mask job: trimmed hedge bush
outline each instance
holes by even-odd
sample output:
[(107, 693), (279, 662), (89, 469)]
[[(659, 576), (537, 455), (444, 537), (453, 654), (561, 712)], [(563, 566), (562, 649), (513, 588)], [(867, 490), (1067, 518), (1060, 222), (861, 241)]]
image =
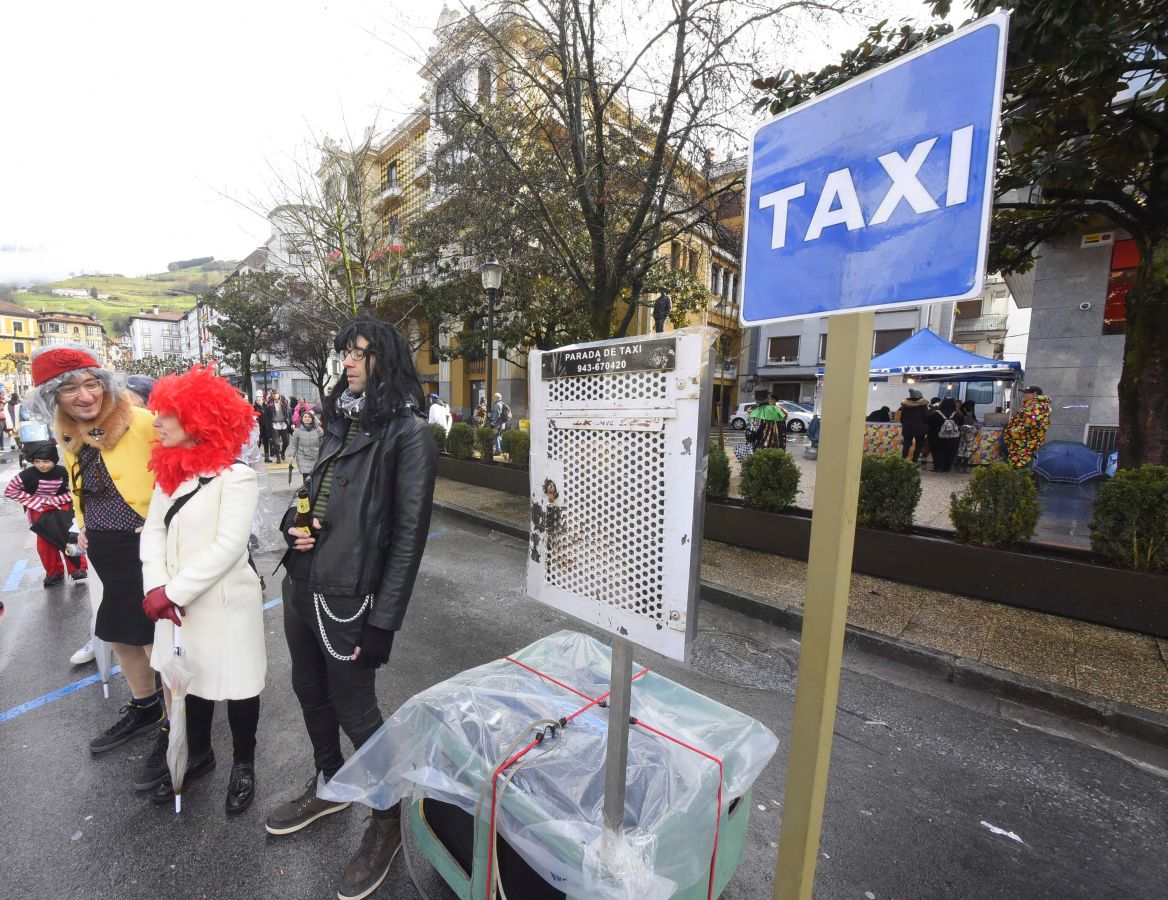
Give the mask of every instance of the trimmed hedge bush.
[(496, 433), (494, 428), (489, 426), (482, 426), (474, 430), (474, 435), (475, 449), (479, 452), (481, 461), (488, 463), (492, 463), (494, 459), (495, 441)]
[(865, 456), (862, 461), (860, 480), (857, 522), (861, 525), (905, 533), (912, 528), (914, 513), (922, 494), (920, 466), (898, 455), (886, 457)]
[(1119, 567), (1150, 572), (1168, 571), (1168, 466), (1145, 465), (1138, 468), (1118, 471), (1114, 478), (1099, 486), (1091, 526), (1092, 549), (1108, 563)]
[(1007, 549), (1030, 538), (1033, 534), (1039, 515), (1037, 492), (1031, 473), (1024, 469), (1017, 469), (1003, 463), (993, 463), (976, 471), (963, 492), (951, 494), (950, 512), (957, 539), (961, 542), (990, 548)]
[(792, 505), (797, 494), (800, 474), (794, 461), (786, 451), (771, 448), (754, 451), (742, 464), (740, 483), (744, 502), (749, 507), (765, 511), (778, 512)]
[(447, 439), (447, 448), (450, 456), (457, 460), (467, 460), (472, 458), (474, 443), (474, 427), (461, 421), (453, 424)]
[(440, 452), (447, 452), (447, 434), (444, 426), (433, 422), (430, 427), (439, 451)]
[(530, 453), (530, 436), (528, 432), (516, 429), (512, 429), (502, 432), (502, 449), (508, 456), (511, 463), (522, 468), (528, 468)]
[(709, 451), (706, 489), (708, 496), (718, 499), (725, 499), (729, 494), (730, 472), (728, 457), (721, 447), (713, 444)]

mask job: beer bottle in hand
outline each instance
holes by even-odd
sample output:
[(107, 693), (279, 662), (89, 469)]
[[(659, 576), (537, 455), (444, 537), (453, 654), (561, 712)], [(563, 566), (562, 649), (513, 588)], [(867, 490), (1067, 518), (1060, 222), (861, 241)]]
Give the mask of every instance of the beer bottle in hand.
[(305, 536), (312, 536), (312, 519), (311, 502), (308, 489), (306, 485), (298, 490), (296, 497), (296, 515), (292, 527), (301, 530)]

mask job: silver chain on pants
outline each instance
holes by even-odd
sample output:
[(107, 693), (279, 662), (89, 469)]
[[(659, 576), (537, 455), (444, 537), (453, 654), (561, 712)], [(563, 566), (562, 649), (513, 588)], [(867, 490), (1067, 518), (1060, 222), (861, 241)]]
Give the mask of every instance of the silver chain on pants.
[(373, 599), (373, 594), (367, 594), (361, 606), (354, 615), (348, 618), (341, 618), (335, 615), (328, 606), (322, 593), (313, 592), (314, 606), (319, 629), (326, 651), (334, 658), (340, 661), (353, 661), (356, 657), (355, 653), (347, 656), (339, 653), (333, 648), (327, 636), (321, 615), (322, 608), (329, 619), (340, 624), (346, 624), (354, 622), (368, 609), (372, 609)]

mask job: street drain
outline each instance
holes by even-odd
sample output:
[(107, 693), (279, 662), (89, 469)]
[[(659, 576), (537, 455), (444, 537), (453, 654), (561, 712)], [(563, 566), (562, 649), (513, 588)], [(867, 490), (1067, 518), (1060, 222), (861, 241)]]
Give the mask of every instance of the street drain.
[(765, 649), (739, 636), (716, 631), (699, 632), (691, 646), (690, 661), (694, 668), (714, 678), (740, 686), (794, 693), (795, 677), (793, 664), (778, 651)]

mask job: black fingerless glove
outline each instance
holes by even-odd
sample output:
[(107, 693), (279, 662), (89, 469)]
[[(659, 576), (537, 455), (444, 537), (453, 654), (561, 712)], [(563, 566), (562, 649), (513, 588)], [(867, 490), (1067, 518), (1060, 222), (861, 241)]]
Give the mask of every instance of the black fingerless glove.
[(360, 653), (355, 661), (357, 665), (366, 668), (378, 668), (386, 664), (389, 658), (394, 638), (395, 632), (372, 625), (366, 622), (359, 641)]

